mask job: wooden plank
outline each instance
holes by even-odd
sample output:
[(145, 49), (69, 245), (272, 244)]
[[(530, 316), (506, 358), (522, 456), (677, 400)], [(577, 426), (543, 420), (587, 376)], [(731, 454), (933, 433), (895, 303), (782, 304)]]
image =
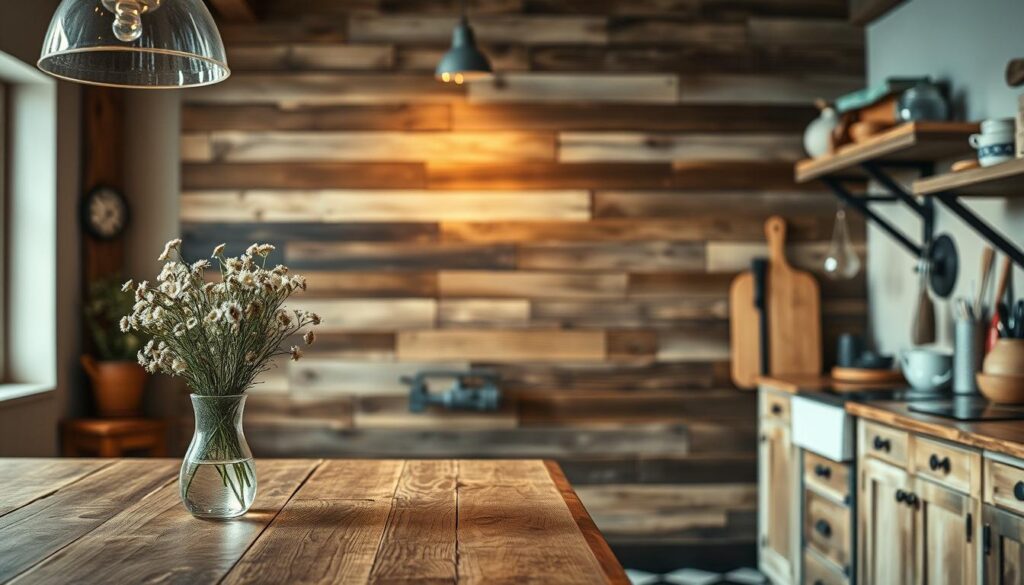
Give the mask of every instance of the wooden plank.
[[(763, 240), (763, 220), (759, 217), (738, 216), (724, 223), (719, 215), (705, 214), (671, 219), (653, 219), (640, 221), (633, 219), (601, 219), (588, 222), (532, 221), (473, 222), (442, 222), (441, 227), (442, 241), (482, 244), (495, 243), (614, 242), (705, 242), (711, 259), (711, 247), (717, 246), (716, 250), (727, 250), (729, 245), (750, 248), (764, 245), (754, 243)], [(819, 217), (796, 217), (790, 224), (789, 240), (795, 242), (820, 242), (830, 237), (833, 219)]]
[(400, 331), (397, 338), (397, 355), (400, 360), (461, 360), (507, 362), (531, 361), (546, 362), (567, 360), (602, 361), (606, 354), (605, 335), (599, 331), (535, 330), (424, 330), (420, 331)]
[(996, 165), (957, 172), (946, 173), (914, 181), (913, 190), (915, 194), (924, 195), (947, 192), (954, 193), (960, 196), (1019, 197), (1024, 186), (1024, 159), (1016, 159)]
[[(463, 6), (461, 0), (376, 0), (378, 10), (385, 13), (400, 13), (421, 14), (425, 13), (451, 15), (459, 12)], [(494, 14), (517, 14), (523, 12), (524, 6), (524, 0), (468, 0), (465, 5), (466, 14), (470, 16)], [(333, 0), (320, 0), (332, 4), (337, 5)]]
[(431, 77), (413, 74), (349, 73), (319, 73), (240, 73), (217, 85), (197, 88), (183, 95), (185, 104), (276, 104), (285, 106), (357, 104), (401, 104), (410, 102), (429, 103), (448, 103), (461, 100), (465, 94), (463, 86), (439, 83)]
[(518, 414), (513, 403), (506, 399), (497, 411), (480, 412), (471, 410), (448, 409), (438, 406), (432, 406), (423, 412), (410, 412), (409, 400), (407, 396), (365, 396), (358, 398), (358, 408), (355, 414), (355, 427), (361, 429), (400, 429), (404, 430), (441, 428), (451, 430), (487, 429), (514, 429), (518, 427)]
[(296, 70), (313, 71), (387, 70), (393, 68), (396, 60), (394, 47), (387, 45), (376, 45), (340, 44), (335, 45), (315, 44), (278, 44), (270, 45), (232, 46), (229, 52), (232, 71), (292, 71)]
[(408, 461), (398, 483), (390, 517), (380, 543), (369, 579), (369, 583), (428, 582), (457, 582), (456, 564), (457, 560), (456, 540), (457, 528), (457, 487), (458, 462), (449, 460), (437, 461)]
[[(578, 16), (487, 15), (472, 18), (472, 26), (477, 37), (484, 43), (512, 43), (530, 45), (575, 44), (606, 44), (608, 40), (604, 18)], [(349, 18), (349, 39), (354, 42), (390, 42), (406, 44), (426, 43), (447, 44), (450, 40), (452, 31), (458, 21), (457, 16), (401, 15), (368, 15), (354, 15)]]
[(521, 163), (465, 163), (427, 162), (429, 188), (434, 189), (472, 190), (477, 189), (611, 189), (748, 190), (820, 190), (810, 185), (798, 185), (794, 182), (791, 164), (771, 161), (676, 161), (669, 165), (665, 163), (545, 163), (541, 162)]
[(456, 130), (509, 130), (618, 131), (734, 132), (800, 132), (814, 116), (813, 109), (806, 106), (780, 106), (764, 107), (744, 105), (691, 105), (681, 104), (665, 105), (655, 104), (633, 105), (592, 103), (559, 104), (555, 103), (519, 104), (515, 103), (483, 104), (456, 103), (452, 106), (452, 128)]
[(695, 322), (686, 327), (679, 327), (674, 329), (659, 331), (659, 346), (657, 357), (658, 361), (702, 361), (727, 360), (730, 354), (728, 330), (726, 322), (706, 323), (702, 324)]
[[(688, 486), (610, 486), (609, 491), (616, 490), (610, 497), (606, 497), (601, 488), (581, 488), (581, 498), (593, 512), (596, 521), (600, 523), (607, 537), (616, 541), (621, 538), (637, 537), (649, 540), (687, 534), (710, 539), (714, 533), (728, 533), (738, 514), (753, 516), (755, 512), (747, 506), (732, 506), (732, 502), (746, 499), (752, 491), (756, 498), (756, 485), (734, 485)], [(689, 506), (686, 502), (687, 498), (697, 502), (704, 500), (722, 502), (718, 505)], [(734, 532), (747, 532), (749, 523), (732, 528)]]
[(558, 136), (558, 162), (593, 162), (597, 161), (618, 162), (645, 162), (687, 160), (748, 161), (781, 161), (794, 162), (804, 155), (801, 140), (797, 135), (772, 133), (752, 134), (693, 133), (685, 134), (649, 134), (630, 132), (605, 133), (593, 132), (561, 132)]
[(287, 304), (288, 309), (313, 311), (322, 317), (323, 323), (317, 327), (317, 332), (372, 331), (384, 331), (396, 329), (432, 327), (435, 323), (436, 311), (436, 301), (432, 299), (414, 298), (412, 299), (340, 299), (336, 300), (312, 299), (299, 299), (291, 301)]
[[(721, 368), (714, 362), (636, 363), (637, 362), (596, 364), (590, 363), (535, 364), (484, 364), (499, 373), (502, 381), (502, 388), (510, 390), (537, 389), (541, 390), (555, 388), (568, 391), (583, 390), (616, 390), (620, 391), (686, 389), (705, 389), (728, 386), (728, 360), (720, 362)], [(609, 350), (614, 349), (615, 337), (609, 336)], [(717, 373), (720, 368), (723, 374)]]
[(546, 461), (545, 466), (552, 480), (566, 504), (578, 527), (604, 573), (607, 583), (623, 585), (631, 582), (603, 536), (571, 486), (557, 463), (550, 461)]
[[(604, 581), (605, 575), (559, 492), (551, 481), (547, 468), (538, 461), (524, 462), (462, 461), (459, 466), (458, 519), (458, 572), (460, 579), (468, 583), (526, 582), (538, 567), (548, 567), (547, 571), (558, 571), (559, 583), (592, 583)], [(500, 524), (492, 521), (496, 516), (505, 519)]]
[[(260, 537), (230, 571), (223, 583), (293, 583), (322, 581), (367, 583), (393, 506), (395, 494), (405, 463), (401, 461), (327, 461), (322, 464), (285, 505)], [(310, 543), (296, 550), (296, 543)]]
[(389, 271), (459, 269), (489, 269), (496, 270), (515, 268), (515, 248), (506, 245), (480, 246), (461, 244), (440, 243), (427, 247), (418, 244), (305, 242), (288, 243), (286, 258), (289, 265), (297, 269), (311, 268), (341, 270), (362, 270)]
[[(284, 42), (307, 43), (326, 43), (337, 44), (345, 41), (345, 22), (341, 20), (330, 20), (311, 14), (296, 15), (293, 8), (288, 14), (288, 19), (265, 20), (257, 23), (220, 23), (218, 28), (223, 41), (229, 50), (234, 46), (256, 44), (275, 44)], [(351, 7), (352, 0), (345, 3)]]
[(447, 104), (423, 104), (369, 105), (351, 105), (312, 107), (283, 108), (273, 105), (203, 105), (199, 104), (187, 105), (182, 108), (182, 129), (186, 132), (208, 132), (222, 130), (253, 131), (307, 131), (312, 130), (327, 131), (350, 130), (450, 130), (450, 110)]
[(257, 18), (255, 11), (249, 0), (211, 0), (211, 4), (213, 5), (221, 19), (230, 22), (255, 22)]
[(286, 392), (265, 394), (257, 392), (252, 394), (246, 403), (245, 422), (246, 427), (280, 424), (296, 424), (308, 427), (322, 427), (334, 429), (352, 428), (354, 424), (354, 405), (352, 399), (345, 397), (314, 397), (299, 395), (290, 395)]
[(657, 351), (658, 341), (656, 332), (649, 329), (615, 329), (606, 332), (607, 353), (609, 362), (618, 363), (651, 363)]
[[(781, 215), (789, 219), (801, 216), (834, 217), (836, 207), (834, 201), (823, 193), (775, 191), (722, 191), (706, 192), (664, 191), (599, 191), (593, 194), (593, 214), (595, 218), (652, 218), (683, 217), (697, 214), (706, 215), (709, 209), (720, 208), (730, 210), (730, 217), (741, 215), (753, 215), (763, 221), (772, 215)], [(863, 234), (864, 221), (859, 217), (851, 214), (846, 217), (851, 224), (851, 236), (856, 237)]]
[(308, 287), (304, 294), (304, 298), (334, 298), (353, 297), (357, 298), (418, 297), (434, 297), (437, 293), (437, 275), (433, 272), (419, 272), (403, 271), (399, 272), (355, 271), (346, 270), (341, 272), (325, 271), (304, 271), (303, 275), (307, 280)]
[(743, 74), (684, 75), (679, 84), (679, 102), (690, 104), (736, 104), (797, 105), (810, 103), (819, 98), (830, 100), (863, 86), (863, 77), (858, 75), (841, 75), (819, 74), (779, 76)]
[(530, 324), (530, 302), (524, 299), (440, 299), (438, 310), (438, 319), (440, 327), (466, 327), (470, 328), (491, 327), (524, 327)]
[(497, 192), (451, 192), (439, 193), (415, 190), (408, 191), (330, 190), (252, 190), (186, 191), (181, 196), (181, 217), (183, 221), (207, 222), (299, 221), (316, 222), (412, 222), (498, 220), (587, 220), (590, 215), (590, 200), (587, 191)]
[(677, 296), (722, 298), (727, 297), (731, 282), (735, 275), (734, 273), (709, 273), (701, 271), (693, 272), (669, 272), (631, 273), (628, 278), (628, 296), (633, 298), (640, 297), (650, 297)]
[(701, 45), (728, 45), (732, 44), (741, 45), (748, 42), (748, 31), (742, 23), (721, 23), (668, 18), (663, 15), (654, 18), (634, 17), (616, 17), (611, 19), (608, 26), (609, 34), (609, 42), (613, 45), (633, 45), (638, 44), (649, 45), (666, 44)]
[(306, 348), (306, 353), (311, 359), (324, 358), (330, 358), (354, 360), (391, 360), (394, 356), (395, 334), (390, 332), (356, 332), (354, 333), (327, 333), (317, 335), (316, 341), (313, 345)]
[(186, 190), (240, 189), (421, 189), (426, 187), (426, 170), (421, 163), (352, 163), (296, 162), (296, 163), (214, 164), (182, 164), (182, 188)]
[[(193, 246), (195, 253), (188, 258), (206, 258), (218, 243), (229, 242), (227, 250), (233, 254), (238, 254), (254, 241), (265, 242), (280, 242), (282, 252), (289, 240), (318, 241), (390, 242), (417, 242), (421, 244), (438, 241), (439, 227), (436, 223), (412, 222), (344, 222), (336, 223), (308, 222), (283, 222), (279, 223), (261, 222), (182, 222), (181, 227), (184, 244)], [(206, 243), (199, 249), (195, 247)]]
[(64, 486), (75, 482), (108, 466), (112, 462), (101, 460), (75, 459), (63, 461), (37, 458), (19, 458), (0, 461), (0, 517), (8, 513), (59, 490)]
[(677, 102), (680, 94), (679, 80), (675, 75), (653, 74), (643, 74), (527, 73), (513, 72), (500, 75), (493, 81), (481, 81), (469, 85), (468, 98), (471, 103), (536, 102), (571, 102), (576, 101), (622, 103), (658, 103), (665, 104)]
[[(286, 453), (290, 456), (308, 456), (314, 452), (333, 457), (433, 458), (469, 457), (558, 458), (592, 455), (615, 456), (686, 456), (689, 452), (688, 440), (693, 424), (662, 423), (586, 424), (573, 427), (555, 427), (500, 429), (334, 429), (276, 425), (256, 427), (246, 436), (255, 451), (268, 454)], [(719, 452), (738, 451), (733, 442), (748, 441), (747, 451), (755, 443), (754, 432), (720, 426), (701, 429), (697, 437), (706, 451), (708, 441), (720, 441)], [(729, 430), (739, 439), (730, 438)]]
[[(707, 271), (712, 272), (737, 272), (749, 269), (752, 260), (757, 257), (768, 257), (768, 245), (750, 242), (709, 242), (707, 246)], [(822, 275), (824, 271), (824, 260), (828, 253), (829, 242), (820, 241), (788, 245), (786, 251), (788, 259), (793, 266)], [(853, 245), (856, 252), (863, 257), (866, 253), (866, 245), (862, 242)]]
[(617, 298), (625, 295), (626, 278), (625, 274), (600, 274), (510, 271), (442, 271), (439, 275), (439, 290), (442, 297), (517, 298)]
[(660, 328), (671, 327), (695, 320), (728, 319), (728, 301), (726, 297), (713, 297), (705, 296), (637, 301), (597, 301), (535, 300), (531, 302), (531, 320), (547, 325), (571, 328), (580, 327), (637, 327), (641, 326)]
[[(121, 462), (100, 463), (93, 460), (88, 467), (69, 462), (64, 473), (56, 473), (58, 467), (66, 467), (60, 462), (35, 460), (41, 474), (49, 474), (58, 483), (50, 487), (52, 495), (28, 503), (0, 517), (0, 538), (4, 543), (4, 559), (0, 566), (0, 581), (7, 582), (98, 527), (138, 500), (142, 500), (177, 476), (178, 465), (168, 460), (148, 461), (143, 464)], [(24, 497), (32, 486), (32, 482), (24, 483), (19, 490)], [(89, 514), (81, 514), (82, 507), (88, 507)], [(69, 481), (74, 476), (80, 477), (79, 481)], [(35, 470), (26, 469), (31, 475)]]
[(783, 46), (801, 45), (818, 46), (845, 46), (860, 50), (865, 46), (865, 32), (860, 28), (838, 19), (816, 18), (800, 18), (756, 17), (748, 20), (746, 26), (751, 43), (760, 45)]
[[(182, 509), (178, 485), (174, 481), (143, 499), (129, 498), (136, 503), (126, 506), (124, 502), (117, 506), (119, 513), (22, 575), (19, 581), (28, 583), (61, 582), (74, 574), (76, 583), (136, 582), (163, 579), (172, 574), (186, 582), (220, 580), (243, 555), (273, 518), (273, 514), (249, 514), (244, 522), (233, 522), (231, 533), (225, 533), (223, 524), (215, 522), (199, 522)], [(276, 510), (281, 508), (319, 462), (296, 460), (287, 461), (257, 460), (256, 465), (260, 487), (253, 506), (253, 510)], [(122, 562), (127, 558), (146, 559), (144, 564)], [(126, 475), (118, 472), (116, 479), (124, 483)], [(94, 505), (103, 498), (94, 495), (90, 503)]]
[(552, 134), (529, 132), (413, 132), (385, 131), (363, 132), (354, 131), (338, 132), (252, 132), (219, 131), (204, 135), (184, 134), (182, 145), (182, 159), (187, 162), (286, 162), (290, 161), (361, 162), (390, 161), (403, 162), (450, 161), (471, 162), (530, 161), (551, 161), (555, 159), (555, 140)]
[(413, 376), (421, 371), (430, 370), (434, 371), (441, 370), (463, 371), (470, 369), (467, 359), (457, 357), (445, 363), (438, 363), (431, 361), (406, 362), (378, 361), (344, 361), (337, 359), (327, 359), (313, 358), (301, 360), (289, 366), (289, 383), (293, 395), (308, 397), (380, 395), (394, 395), (407, 396), (410, 388), (400, 380), (404, 376)]
[(687, 242), (654, 242), (594, 243), (524, 244), (517, 248), (517, 268), (531, 270), (614, 270), (652, 271), (673, 270), (702, 270), (705, 254), (703, 244)]
[(736, 390), (702, 390), (690, 392), (670, 391), (639, 391), (629, 392), (607, 391), (581, 391), (565, 392), (537, 390), (515, 393), (523, 425), (551, 425), (562, 424), (570, 426), (574, 423), (589, 421), (693, 420), (722, 419), (735, 419), (752, 420), (756, 415), (756, 396), (740, 396)]

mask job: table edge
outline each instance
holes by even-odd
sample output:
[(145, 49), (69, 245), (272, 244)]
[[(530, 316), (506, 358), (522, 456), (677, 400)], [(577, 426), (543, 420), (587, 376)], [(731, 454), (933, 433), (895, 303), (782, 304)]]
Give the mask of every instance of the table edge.
[(543, 460), (544, 464), (552, 481), (558, 490), (580, 531), (599, 564), (608, 582), (617, 585), (629, 585), (631, 582), (627, 576), (624, 569), (574, 490), (557, 462), (552, 460)]

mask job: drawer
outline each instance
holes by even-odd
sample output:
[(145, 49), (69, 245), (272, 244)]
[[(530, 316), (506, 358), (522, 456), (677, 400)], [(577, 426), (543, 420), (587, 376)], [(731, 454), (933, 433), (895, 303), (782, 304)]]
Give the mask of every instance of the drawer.
[(779, 421), (789, 424), (791, 416), (790, 396), (769, 391), (761, 391), (761, 410), (760, 415), (762, 419)]
[(804, 550), (804, 577), (803, 581), (804, 585), (848, 585), (849, 581), (847, 577), (841, 569), (810, 549)]
[(1019, 468), (1002, 462), (986, 459), (984, 463), (985, 467), (985, 492), (984, 496), (985, 502), (1018, 514), (1024, 514), (1024, 469)]
[(808, 451), (804, 451), (804, 480), (806, 485), (819, 492), (827, 494), (841, 501), (849, 503), (850, 477), (850, 468), (848, 464), (833, 461)]
[(845, 568), (849, 566), (851, 547), (851, 509), (810, 491), (805, 491), (804, 535), (806, 544), (840, 567)]
[(862, 422), (861, 444), (859, 445), (860, 453), (866, 456), (876, 458), (894, 464), (902, 468), (906, 468), (908, 463), (909, 439), (908, 433), (882, 425), (868, 422)]
[(913, 462), (912, 469), (917, 476), (927, 478), (964, 493), (971, 493), (972, 477), (980, 477), (981, 454), (923, 437), (915, 437), (913, 451)]

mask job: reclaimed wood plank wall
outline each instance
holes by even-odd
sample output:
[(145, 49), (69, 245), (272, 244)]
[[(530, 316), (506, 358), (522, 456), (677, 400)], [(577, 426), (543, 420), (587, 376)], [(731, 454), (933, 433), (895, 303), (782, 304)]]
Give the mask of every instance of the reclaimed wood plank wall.
[[(254, 23), (223, 25), (234, 75), (224, 84), (185, 93), (182, 132), (182, 227), (188, 255), (202, 256), (223, 240), (236, 252), (255, 239), (276, 244), (275, 258), (309, 277), (310, 294), (300, 303), (325, 315), (322, 339), (302, 362), (283, 365), (253, 392), (248, 415), (252, 441), (261, 454), (399, 456), (538, 456), (558, 458), (613, 545), (685, 545), (753, 549), (756, 452), (754, 395), (733, 390), (728, 382), (727, 290), (731, 277), (764, 251), (762, 222), (776, 212), (791, 221), (792, 261), (818, 273), (832, 230), (835, 204), (819, 187), (793, 184), (792, 168), (814, 97), (829, 98), (863, 84), (863, 35), (845, 24), (845, 0), (472, 0), (469, 9), (478, 37), (500, 73), (496, 80), (464, 86), (438, 84), (430, 73), (448, 43), (457, 8), (455, 0), (267, 0)], [(399, 377), (425, 368), (487, 366), (501, 373), (507, 400), (499, 413), (409, 413)], [(823, 282), (826, 337), (865, 326), (865, 281)], [(865, 226), (854, 219), (853, 236), (862, 246)]]

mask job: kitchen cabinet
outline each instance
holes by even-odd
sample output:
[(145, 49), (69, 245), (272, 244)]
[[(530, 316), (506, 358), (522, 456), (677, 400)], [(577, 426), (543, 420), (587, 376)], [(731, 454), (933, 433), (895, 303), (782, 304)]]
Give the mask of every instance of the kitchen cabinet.
[(910, 496), (914, 501), (916, 527), (914, 532), (919, 536), (916, 553), (918, 581), (929, 584), (970, 585), (977, 583), (978, 566), (976, 561), (975, 526), (975, 510), (979, 500), (921, 478), (916, 478), (914, 490)]
[(994, 506), (986, 504), (983, 510), (983, 522), (984, 526), (982, 535), (984, 559), (983, 565), (984, 573), (984, 584), (989, 585), (1017, 585), (1024, 582), (1024, 517), (999, 509)]
[(800, 499), (800, 481), (798, 453), (792, 442), (791, 431), (789, 424), (789, 399), (787, 395), (762, 389), (759, 395), (760, 401), (759, 491), (759, 569), (776, 583), (785, 584), (798, 582), (799, 561)]
[(864, 457), (860, 468), (858, 513), (859, 519), (858, 574), (865, 583), (892, 584), (901, 583), (908, 584), (913, 583), (914, 565), (914, 546), (916, 526), (914, 519), (914, 510), (905, 498), (912, 493), (912, 479), (909, 473), (895, 466), (876, 459)]

